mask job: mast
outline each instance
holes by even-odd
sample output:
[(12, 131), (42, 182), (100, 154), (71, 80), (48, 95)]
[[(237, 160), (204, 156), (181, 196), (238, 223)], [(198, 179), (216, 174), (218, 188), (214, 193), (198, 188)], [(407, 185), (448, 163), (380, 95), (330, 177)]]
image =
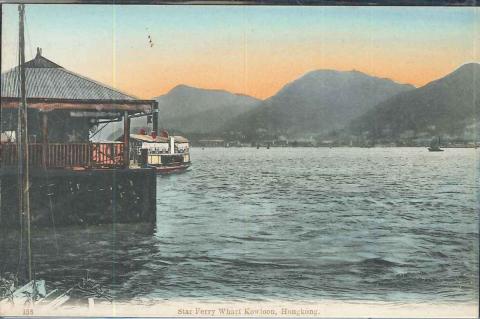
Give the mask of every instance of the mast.
[(18, 7), (19, 13), (19, 59), (20, 81), (20, 95), (21, 101), (18, 114), (18, 134), (17, 138), (18, 144), (19, 183), (19, 203), (20, 215), (22, 224), (26, 225), (26, 233), (27, 268), (29, 281), (33, 280), (32, 271), (31, 235), (31, 225), (29, 189), (29, 165), (28, 161), (29, 157), (28, 140), (28, 118), (26, 92), (25, 61), (24, 19), (25, 5), (20, 3)]

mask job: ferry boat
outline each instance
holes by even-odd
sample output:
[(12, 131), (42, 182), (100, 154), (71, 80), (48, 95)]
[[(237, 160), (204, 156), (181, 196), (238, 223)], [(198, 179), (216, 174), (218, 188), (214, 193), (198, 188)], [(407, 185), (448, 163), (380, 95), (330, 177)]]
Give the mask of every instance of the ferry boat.
[(130, 158), (131, 162), (135, 163), (142, 167), (155, 167), (157, 174), (167, 174), (183, 172), (187, 170), (191, 164), (189, 151), (190, 147), (189, 140), (182, 136), (171, 136), (165, 130), (158, 136), (153, 132), (149, 135), (145, 134), (141, 129), (140, 134), (130, 134), (130, 140), (132, 152)]

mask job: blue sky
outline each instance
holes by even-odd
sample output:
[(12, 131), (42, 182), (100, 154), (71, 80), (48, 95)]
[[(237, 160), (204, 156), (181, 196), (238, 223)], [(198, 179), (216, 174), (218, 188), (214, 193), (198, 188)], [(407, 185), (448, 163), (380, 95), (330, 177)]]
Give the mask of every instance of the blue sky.
[[(478, 8), (416, 7), (328, 7), (234, 6), (144, 6), (82, 5), (26, 5), (27, 35), (27, 58), (33, 57), (37, 46), (42, 47), (45, 56), (65, 67), (143, 97), (149, 97), (165, 93), (177, 84), (187, 84), (200, 87), (217, 88), (263, 97), (273, 94), (284, 84), (313, 69), (330, 68), (345, 70), (355, 69), (368, 73), (420, 86), (437, 77), (442, 76), (465, 62), (478, 61), (479, 23)], [(2, 68), (9, 68), (17, 63), (18, 10), (16, 5), (5, 5), (3, 11)], [(154, 47), (148, 45), (148, 34), (153, 38)]]

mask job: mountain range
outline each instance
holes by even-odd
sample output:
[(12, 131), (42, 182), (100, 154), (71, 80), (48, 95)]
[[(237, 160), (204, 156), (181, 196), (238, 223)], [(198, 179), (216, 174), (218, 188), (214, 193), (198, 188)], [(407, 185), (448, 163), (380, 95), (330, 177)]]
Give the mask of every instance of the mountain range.
[[(261, 100), (245, 95), (232, 93), (222, 90), (218, 90), (197, 88), (185, 85), (178, 85), (165, 94), (154, 98), (158, 102), (159, 112), (159, 128), (189, 136), (208, 136), (221, 130), (225, 123), (241, 114), (253, 109), (261, 104)], [(122, 129), (121, 125), (112, 123), (99, 134), (97, 138), (110, 140), (118, 138), (122, 133)], [(131, 131), (136, 133), (141, 128), (152, 125), (146, 123), (145, 118), (133, 118), (131, 122)]]
[(317, 70), (306, 74), (298, 79), (284, 86), (278, 93), (264, 101), (261, 106), (244, 113), (226, 124), (224, 130), (240, 131), (245, 135), (254, 137), (260, 132), (268, 132), (268, 135), (281, 135), (302, 137), (308, 135), (320, 135), (342, 128), (353, 119), (363, 114), (384, 100), (399, 93), (414, 90), (413, 85), (399, 84), (390, 80), (371, 76), (358, 71)]
[[(476, 92), (480, 92), (480, 82), (476, 79), (480, 71), (480, 64), (470, 63), (462, 66), (444, 77), (417, 88), (411, 85), (397, 83), (391, 80), (368, 75), (358, 71), (317, 70), (310, 72), (287, 84), (273, 96), (262, 101), (246, 95), (230, 93), (226, 91), (196, 88), (180, 84), (164, 95), (155, 98), (159, 104), (159, 127), (183, 134), (190, 138), (201, 137), (221, 137), (234, 140), (253, 141), (260, 139), (273, 139), (284, 136), (290, 139), (329, 136), (340, 134), (353, 136), (366, 135), (372, 138), (386, 138), (395, 139), (407, 133), (414, 136), (418, 133), (434, 135), (439, 134), (460, 134), (473, 125), (480, 114), (480, 99), (476, 99)], [(145, 119), (135, 119), (131, 122), (133, 131), (145, 125)]]
[(255, 98), (246, 95), (236, 94), (221, 90), (213, 90), (196, 88), (184, 85), (178, 85), (166, 94), (155, 98), (159, 106), (159, 126), (168, 130), (179, 130), (186, 134), (191, 133), (211, 133), (219, 130), (225, 123), (239, 115), (249, 111), (260, 105), (261, 101)]
[(445, 135), (458, 136), (462, 135), (467, 127), (474, 125), (480, 115), (480, 101), (477, 97), (477, 92), (480, 92), (480, 64), (470, 63), (462, 66), (445, 77), (431, 82), (424, 86), (414, 90), (400, 93), (382, 102), (350, 123), (349, 130), (356, 135), (366, 131), (376, 138), (396, 138), (408, 131), (412, 134), (425, 133), (432, 135)]

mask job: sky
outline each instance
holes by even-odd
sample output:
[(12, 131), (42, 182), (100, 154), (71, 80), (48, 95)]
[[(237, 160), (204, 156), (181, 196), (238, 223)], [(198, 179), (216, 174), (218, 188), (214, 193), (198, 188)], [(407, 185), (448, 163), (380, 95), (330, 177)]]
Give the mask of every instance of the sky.
[[(409, 83), (418, 87), (449, 73), (466, 62), (480, 62), (480, 9), (455, 7), (363, 7), (233, 6), (172, 5), (168, 6), (76, 5), (26, 5), (26, 60), (32, 59), (40, 46), (45, 57), (68, 69), (107, 84), (140, 98), (150, 98), (164, 94), (179, 84), (210, 89), (220, 89), (264, 99), (273, 95), (285, 85), (310, 71), (320, 69), (355, 70), (401, 83)], [(18, 10), (16, 5), (4, 5), (2, 15), (2, 72), (18, 64)], [(153, 42), (153, 48), (149, 43), (149, 34)]]

